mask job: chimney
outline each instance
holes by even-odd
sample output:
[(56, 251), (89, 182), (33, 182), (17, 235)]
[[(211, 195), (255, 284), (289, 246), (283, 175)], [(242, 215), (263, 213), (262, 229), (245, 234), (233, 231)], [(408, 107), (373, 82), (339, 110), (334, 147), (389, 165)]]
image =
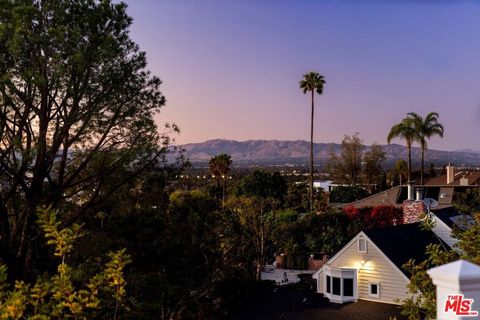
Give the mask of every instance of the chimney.
[(423, 189), (421, 188), (416, 188), (416, 201), (422, 201), (423, 199)]
[(447, 184), (450, 184), (454, 182), (454, 165), (453, 167), (450, 163), (446, 166), (447, 176)]
[(413, 200), (414, 198), (413, 186), (411, 181), (410, 180), (407, 184), (407, 190), (408, 196), (407, 200)]
[(416, 223), (420, 221), (424, 214), (424, 205), (423, 201), (411, 200), (405, 200), (403, 203), (403, 223), (405, 224)]
[(468, 179), (466, 175), (463, 175), (461, 179), (460, 180), (460, 186), (468, 186), (469, 184)]

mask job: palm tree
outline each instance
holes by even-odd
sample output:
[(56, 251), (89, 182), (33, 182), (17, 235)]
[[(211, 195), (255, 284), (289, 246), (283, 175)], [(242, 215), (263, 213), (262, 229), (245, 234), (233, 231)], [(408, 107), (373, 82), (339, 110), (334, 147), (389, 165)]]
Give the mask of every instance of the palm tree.
[(412, 144), (416, 136), (416, 132), (414, 124), (414, 120), (410, 117), (405, 117), (401, 122), (393, 126), (390, 131), (387, 138), (387, 142), (390, 144), (391, 140), (396, 137), (405, 139), (408, 152), (408, 174), (407, 178), (409, 182), (411, 179), (411, 150)]
[(425, 151), (427, 147), (427, 139), (431, 138), (431, 137), (436, 135), (443, 138), (444, 130), (443, 126), (438, 121), (439, 114), (435, 112), (428, 113), (424, 120), (421, 116), (414, 112), (407, 113), (414, 121), (414, 125), (416, 133), (415, 140), (420, 143), (421, 149), (421, 185), (423, 185), (424, 163), (424, 157)]
[(232, 164), (231, 156), (222, 152), (221, 154), (212, 157), (209, 162), (209, 170), (216, 178), (217, 183), (217, 187), (219, 187), (219, 180), (221, 177), (223, 181), (222, 192), (222, 207), (224, 210), (225, 204), (226, 184), (227, 174), (229, 173), (231, 164)]
[(310, 144), (310, 170), (309, 193), (309, 200), (310, 212), (314, 211), (313, 210), (313, 169), (314, 165), (313, 148), (313, 135), (314, 113), (314, 99), (315, 93), (319, 94), (319, 95), (323, 94), (323, 91), (325, 83), (324, 77), (316, 72), (312, 71), (303, 75), (303, 79), (299, 83), (300, 87), (305, 95), (307, 92), (311, 92), (311, 121)]

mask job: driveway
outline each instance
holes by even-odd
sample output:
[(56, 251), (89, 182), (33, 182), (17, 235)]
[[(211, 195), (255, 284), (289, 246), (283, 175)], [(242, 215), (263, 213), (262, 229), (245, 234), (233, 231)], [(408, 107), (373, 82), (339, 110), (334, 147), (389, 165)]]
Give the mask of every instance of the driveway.
[(295, 285), (275, 288), (274, 290), (264, 291), (260, 294), (252, 295), (239, 311), (229, 317), (229, 319), (234, 320), (248, 319), (255, 320), (387, 320), (391, 317), (397, 317), (398, 320), (407, 319), (400, 315), (400, 310), (398, 306), (387, 304), (360, 300), (357, 302), (342, 304), (329, 303), (328, 299), (324, 298), (319, 294), (312, 292), (307, 285)]

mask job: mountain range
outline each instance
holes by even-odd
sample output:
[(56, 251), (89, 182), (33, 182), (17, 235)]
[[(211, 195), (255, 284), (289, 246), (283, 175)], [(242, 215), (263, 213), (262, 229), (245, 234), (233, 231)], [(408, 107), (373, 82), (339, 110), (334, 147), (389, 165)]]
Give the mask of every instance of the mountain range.
[[(194, 165), (206, 164), (212, 156), (222, 153), (226, 153), (231, 155), (234, 165), (242, 166), (255, 165), (304, 165), (308, 164), (310, 143), (303, 140), (290, 141), (274, 140), (256, 140), (240, 141), (220, 139), (216, 139), (198, 143), (193, 143), (182, 145), (186, 155)], [(428, 149), (426, 152), (425, 163), (428, 167), (432, 162), (436, 166), (441, 166), (451, 163), (456, 166), (480, 167), (480, 153), (472, 150), (445, 151)], [(335, 143), (314, 143), (314, 155), (316, 164), (320, 165), (325, 164), (329, 157), (331, 150), (338, 154), (341, 150), (341, 144)], [(381, 145), (386, 156), (386, 166), (390, 166), (398, 159), (407, 159), (407, 147), (396, 144), (390, 144), (388, 145)], [(417, 166), (420, 160), (421, 149), (417, 147), (412, 147), (412, 163)], [(369, 146), (364, 146), (365, 151), (369, 149)]]

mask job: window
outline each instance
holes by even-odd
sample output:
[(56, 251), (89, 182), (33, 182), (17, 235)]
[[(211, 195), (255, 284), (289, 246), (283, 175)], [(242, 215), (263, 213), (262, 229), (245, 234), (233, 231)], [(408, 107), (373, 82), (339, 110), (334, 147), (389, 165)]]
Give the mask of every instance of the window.
[(380, 286), (378, 282), (376, 283), (369, 283), (369, 296), (379, 298), (380, 294)]
[(348, 302), (357, 300), (357, 269), (353, 268), (342, 268), (330, 267), (326, 266), (324, 270), (324, 296), (333, 302), (340, 303)]
[(341, 279), (336, 277), (332, 277), (332, 288), (333, 286), (332, 294), (335, 295), (341, 295), (341, 288), (340, 283), (341, 285)]
[(354, 286), (353, 279), (347, 278), (343, 278), (343, 295), (346, 296), (353, 297)]
[(367, 253), (367, 246), (366, 239), (360, 238), (358, 240), (358, 252), (363, 253)]

